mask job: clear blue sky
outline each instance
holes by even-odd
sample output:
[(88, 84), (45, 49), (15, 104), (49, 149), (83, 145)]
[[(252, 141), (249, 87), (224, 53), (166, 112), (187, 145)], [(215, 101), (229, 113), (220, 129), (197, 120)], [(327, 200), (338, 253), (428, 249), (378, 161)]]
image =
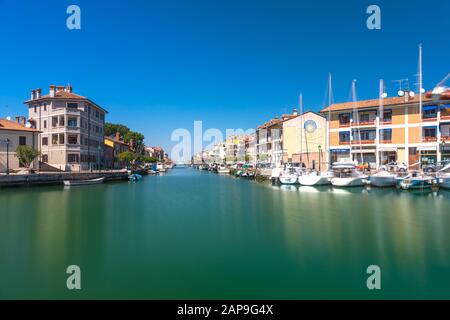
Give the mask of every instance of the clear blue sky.
[[(305, 108), (319, 111), (323, 104), (328, 71), (333, 73), (335, 101), (348, 101), (351, 79), (358, 79), (358, 98), (370, 98), (378, 96), (378, 79), (385, 78), (389, 94), (393, 95), (397, 89), (392, 80), (409, 77), (414, 84), (418, 58), (417, 46), (422, 41), (424, 48), (424, 85), (429, 89), (449, 72), (450, 0), (408, 1), (333, 1), (181, 0), (140, 1), (72, 0), (36, 1), (0, 0), (0, 117), (27, 113), (22, 101), (28, 98), (32, 88), (42, 87), (46, 93), (50, 84), (61, 85), (71, 83), (76, 93), (87, 96), (109, 110), (108, 121), (124, 123), (134, 130), (144, 132), (148, 144), (170, 147), (170, 134), (174, 128), (192, 129), (194, 120), (202, 120), (205, 128), (252, 128), (275, 115), (288, 112), (297, 104), (299, 92), (303, 92)], [(371, 31), (366, 28), (366, 8), (371, 4), (380, 5), (382, 12), (382, 31)], [(82, 30), (72, 32), (66, 28), (66, 8), (71, 4), (79, 5), (82, 12)]]

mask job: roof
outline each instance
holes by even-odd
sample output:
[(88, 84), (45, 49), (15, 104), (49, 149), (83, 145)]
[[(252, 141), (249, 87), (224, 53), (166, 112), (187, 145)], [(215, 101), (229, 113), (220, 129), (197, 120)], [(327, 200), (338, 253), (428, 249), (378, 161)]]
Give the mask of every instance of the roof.
[[(405, 101), (405, 97), (391, 97), (383, 99), (383, 106), (404, 105), (414, 104), (419, 103), (419, 95), (411, 98), (407, 101)], [(354, 109), (354, 102), (347, 102), (343, 103), (333, 104), (332, 105), (320, 111), (322, 113), (332, 111), (337, 111), (350, 110)], [(379, 99), (372, 99), (368, 100), (356, 101), (357, 109), (378, 108), (379, 106)], [(427, 102), (432, 101), (432, 98), (423, 97), (423, 102)]]
[(36, 129), (32, 128), (28, 128), (25, 126), (16, 122), (11, 121), (4, 119), (0, 119), (0, 130), (17, 131), (26, 132), (39, 133), (40, 131)]
[(298, 116), (299, 115), (289, 114), (283, 114), (281, 117), (281, 119), (276, 118), (272, 119), (269, 121), (260, 126), (257, 127), (257, 129), (265, 129), (281, 123), (285, 121), (289, 120)]
[[(28, 104), (34, 103), (36, 102), (51, 99), (59, 99), (64, 100), (62, 99), (81, 100), (86, 100), (97, 107), (101, 109), (106, 113), (108, 113), (108, 111), (94, 102), (88, 98), (74, 93), (65, 91), (64, 89), (60, 89), (55, 92), (55, 96), (51, 98), (50, 94), (44, 95), (37, 99), (33, 99), (27, 100), (23, 103)], [(59, 88), (63, 88), (62, 86), (58, 86)]]

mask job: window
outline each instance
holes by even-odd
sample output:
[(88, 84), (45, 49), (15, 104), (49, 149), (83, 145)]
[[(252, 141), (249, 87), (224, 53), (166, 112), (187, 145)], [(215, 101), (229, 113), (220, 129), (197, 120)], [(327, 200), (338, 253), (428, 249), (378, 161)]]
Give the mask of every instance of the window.
[(100, 116), (99, 110), (98, 112), (97, 110), (95, 114), (96, 118), (99, 118)]
[(48, 163), (48, 155), (47, 154), (43, 154), (42, 157), (42, 162), (47, 163)]
[(392, 120), (392, 110), (384, 110), (383, 113), (383, 118), (380, 120), (387, 122), (393, 121)]
[(26, 137), (24, 136), (19, 136), (19, 145), (22, 146), (26, 145)]
[(69, 144), (73, 145), (78, 144), (78, 136), (76, 135), (68, 135), (68, 144)]
[(339, 121), (340, 125), (346, 125), (350, 123), (350, 114), (348, 113), (344, 114), (340, 114), (339, 117)]
[(65, 135), (62, 133), (60, 133), (59, 136), (59, 144), (65, 144)]
[(82, 117), (81, 119), (80, 117), (80, 127), (83, 128), (83, 123), (84, 125), (83, 121)]
[(71, 163), (79, 163), (79, 154), (68, 154), (68, 162)]
[(78, 109), (78, 103), (67, 103), (67, 108), (70, 109)]
[(365, 113), (366, 114), (360, 114), (359, 117), (359, 121), (362, 122), (369, 122), (370, 118), (369, 120), (369, 114)]
[(69, 117), (68, 120), (68, 126), (71, 127), (77, 127), (77, 118)]
[(65, 117), (64, 116), (60, 116), (59, 123), (60, 126), (65, 126)]
[(48, 137), (43, 137), (42, 140), (42, 145), (43, 145), (47, 146), (48, 144)]
[(436, 136), (436, 128), (424, 128), (424, 136), (427, 138), (435, 138)]
[(34, 113), (38, 112), (37, 111), (37, 106), (35, 104), (34, 109)]
[(57, 145), (58, 143), (58, 135), (56, 134), (52, 134), (52, 143), (53, 145)]
[(382, 129), (384, 130), (380, 130), (380, 139), (382, 142), (385, 141), (392, 141), (392, 129)]
[(43, 125), (44, 129), (48, 128), (47, 127), (47, 120), (44, 120)]
[(47, 111), (47, 106), (48, 105), (44, 104), (44, 111)]
[(437, 116), (437, 107), (435, 106), (426, 106), (424, 107), (423, 108), (423, 117), (426, 119), (432, 118), (436, 118)]
[(104, 115), (103, 111), (100, 115), (100, 118), (103, 122), (105, 118), (105, 113)]
[(58, 118), (59, 117), (55, 116), (53, 117), (52, 118), (52, 127), (57, 127), (58, 123)]
[(349, 142), (350, 140), (350, 132), (340, 132), (339, 135), (339, 141), (342, 142)]

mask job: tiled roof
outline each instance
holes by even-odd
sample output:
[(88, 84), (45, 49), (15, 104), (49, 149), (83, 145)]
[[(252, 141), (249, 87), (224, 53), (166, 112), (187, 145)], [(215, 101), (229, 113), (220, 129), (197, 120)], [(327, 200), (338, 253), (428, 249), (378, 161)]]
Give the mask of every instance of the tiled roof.
[[(401, 105), (419, 103), (419, 95), (414, 97), (410, 97), (408, 101), (405, 101), (405, 97), (391, 97), (383, 99), (383, 106)], [(335, 111), (352, 110), (354, 107), (354, 102), (346, 102), (342, 103), (334, 104), (320, 111), (322, 113), (331, 111)], [(379, 105), (379, 99), (372, 99), (369, 100), (356, 101), (357, 109), (373, 108), (377, 108)], [(423, 97), (423, 102), (428, 102), (432, 100), (431, 98)]]
[(128, 146), (130, 145), (122, 140), (117, 140), (116, 137), (111, 137), (105, 136), (105, 139), (112, 141), (115, 143), (123, 144), (124, 145)]
[(36, 133), (40, 132), (39, 130), (31, 128), (28, 128), (25, 126), (16, 122), (11, 121), (4, 119), (0, 119), (0, 130), (19, 131), (28, 132), (32, 132)]
[(63, 90), (60, 90), (55, 92), (55, 96), (54, 97), (50, 97), (50, 95), (48, 94), (41, 97), (41, 99), (55, 98), (58, 99), (87, 99), (87, 98), (73, 93), (67, 92)]

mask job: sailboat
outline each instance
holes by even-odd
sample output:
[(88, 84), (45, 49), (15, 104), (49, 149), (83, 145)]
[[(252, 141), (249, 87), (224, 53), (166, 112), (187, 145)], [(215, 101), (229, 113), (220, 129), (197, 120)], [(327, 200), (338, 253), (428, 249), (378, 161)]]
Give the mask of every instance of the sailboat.
[[(397, 175), (393, 173), (389, 172), (385, 170), (379, 170), (378, 172), (370, 176), (368, 183), (372, 186), (379, 187), (391, 187), (396, 186), (397, 182)], [(384, 120), (383, 104), (384, 90), (384, 80), (380, 78), (379, 97), (379, 107), (380, 121)]]
[(450, 189), (450, 164), (438, 171), (438, 172), (436, 175), (437, 180), (439, 187), (446, 189)]
[[(316, 171), (312, 171), (298, 177), (298, 181), (300, 185), (307, 186), (316, 186), (327, 185), (331, 183), (330, 181), (331, 175), (328, 173), (324, 173)], [(332, 98), (331, 73), (329, 76), (328, 86), (329, 106), (330, 107), (332, 103)], [(303, 129), (305, 132), (305, 140), (307, 151), (307, 155), (309, 154), (308, 149), (307, 136), (303, 121), (301, 121)], [(320, 165), (320, 155), (319, 157), (319, 167)]]
[[(366, 183), (368, 177), (357, 170), (355, 162), (338, 162), (333, 164), (332, 170), (333, 172), (333, 177), (331, 180), (331, 185), (338, 187), (349, 187), (364, 186)], [(358, 114), (356, 98), (356, 79), (352, 83), (352, 97), (354, 105), (354, 111), (356, 115), (356, 120), (358, 123)], [(358, 128), (358, 136), (360, 143), (361, 159), (363, 163), (363, 157), (361, 141), (361, 136)]]

